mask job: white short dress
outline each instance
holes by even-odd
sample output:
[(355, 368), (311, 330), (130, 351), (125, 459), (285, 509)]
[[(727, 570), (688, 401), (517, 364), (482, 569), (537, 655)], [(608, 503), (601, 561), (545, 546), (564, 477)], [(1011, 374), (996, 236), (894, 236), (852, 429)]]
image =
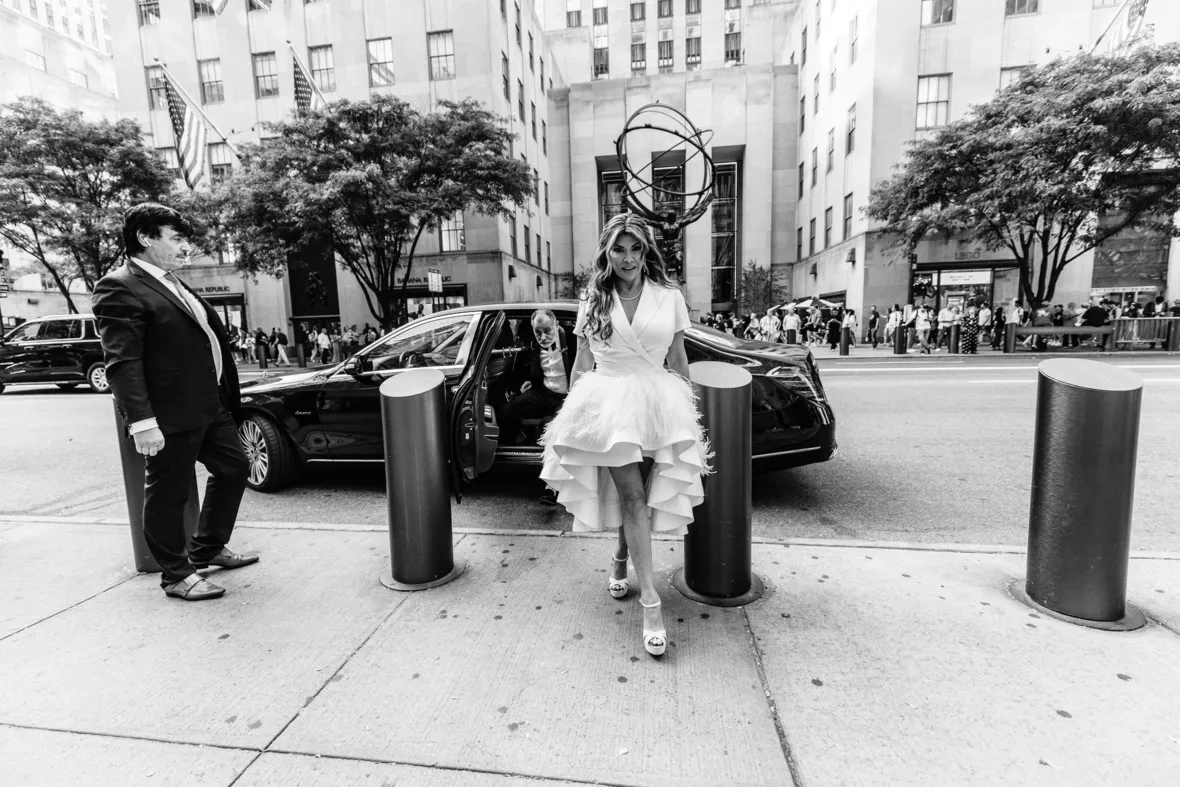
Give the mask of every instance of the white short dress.
[[(544, 450), (541, 478), (557, 492), (557, 499), (574, 517), (574, 531), (600, 531), (622, 526), (621, 502), (608, 468), (655, 459), (646, 484), (652, 531), (683, 535), (693, 520), (693, 508), (704, 500), (702, 475), (708, 473), (709, 447), (701, 428), (696, 399), (690, 383), (663, 365), (675, 333), (689, 327), (688, 310), (681, 291), (645, 281), (632, 324), (628, 324), (622, 304), (616, 293), (611, 314), (613, 332), (608, 342), (589, 337), (596, 368), (580, 376), (541, 439)], [(586, 337), (588, 301), (581, 301), (574, 333)]]

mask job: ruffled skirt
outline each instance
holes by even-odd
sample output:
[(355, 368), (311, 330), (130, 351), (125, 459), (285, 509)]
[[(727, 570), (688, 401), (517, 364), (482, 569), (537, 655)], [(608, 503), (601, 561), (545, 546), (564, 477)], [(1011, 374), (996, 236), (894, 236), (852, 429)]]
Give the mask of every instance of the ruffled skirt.
[(650, 456), (654, 461), (646, 486), (652, 531), (682, 535), (693, 520), (693, 508), (704, 500), (702, 476), (712, 471), (707, 464), (712, 455), (702, 429), (695, 396), (689, 383), (673, 372), (655, 370), (623, 372), (596, 370), (583, 374), (569, 393), (559, 412), (547, 427), (540, 442), (544, 446), (542, 479), (557, 492), (557, 499), (574, 517), (574, 531), (601, 531), (622, 526), (621, 502), (608, 468), (640, 462)]

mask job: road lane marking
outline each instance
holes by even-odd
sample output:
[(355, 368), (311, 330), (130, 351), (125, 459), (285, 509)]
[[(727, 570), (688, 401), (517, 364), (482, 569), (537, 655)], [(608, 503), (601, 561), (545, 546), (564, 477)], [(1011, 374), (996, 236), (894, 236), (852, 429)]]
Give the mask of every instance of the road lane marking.
[[(978, 373), (996, 371), (1037, 371), (1037, 365), (1006, 366), (978, 366), (967, 364), (953, 366), (937, 365), (903, 365), (899, 364), (895, 366), (871, 366), (857, 367), (852, 365), (828, 367), (824, 366), (819, 366), (821, 375), (837, 372), (882, 371), (914, 372), (919, 371), (925, 372), (934, 371), (961, 371)], [(1131, 369), (1180, 369), (1180, 364), (1110, 364), (1120, 368)]]

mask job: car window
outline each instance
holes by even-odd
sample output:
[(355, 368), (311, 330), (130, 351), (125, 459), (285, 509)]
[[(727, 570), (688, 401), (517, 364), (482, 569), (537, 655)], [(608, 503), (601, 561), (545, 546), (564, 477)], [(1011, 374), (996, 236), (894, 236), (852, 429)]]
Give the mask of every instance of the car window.
[(37, 339), (44, 340), (61, 340), (78, 339), (81, 335), (81, 320), (50, 320), (43, 323), (43, 330)]
[(94, 320), (83, 320), (84, 328), (84, 339), (98, 339), (96, 324)]
[(383, 343), (371, 350), (367, 356), (368, 368), (375, 371), (404, 368), (449, 366), (460, 365), (465, 362), (469, 343), (467, 334), (477, 315), (468, 313), (443, 316), (436, 319), (417, 320), (395, 332)]
[(20, 341), (26, 341), (38, 338), (40, 331), (45, 323), (38, 322), (36, 323), (26, 323), (16, 328), (7, 335), (6, 340), (11, 342)]

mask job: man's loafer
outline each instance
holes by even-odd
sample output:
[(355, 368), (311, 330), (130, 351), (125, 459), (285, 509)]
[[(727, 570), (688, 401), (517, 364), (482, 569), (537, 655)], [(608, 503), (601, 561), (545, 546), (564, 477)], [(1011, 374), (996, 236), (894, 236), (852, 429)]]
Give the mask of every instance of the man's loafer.
[(167, 596), (179, 598), (186, 600), (197, 601), (218, 598), (225, 594), (225, 589), (210, 582), (200, 577), (196, 574), (192, 574), (187, 579), (164, 586), (164, 591)]
[(198, 569), (202, 569), (214, 566), (226, 569), (233, 569), (259, 562), (259, 555), (244, 555), (235, 553), (224, 547), (219, 554), (207, 561), (193, 561), (194, 568)]

